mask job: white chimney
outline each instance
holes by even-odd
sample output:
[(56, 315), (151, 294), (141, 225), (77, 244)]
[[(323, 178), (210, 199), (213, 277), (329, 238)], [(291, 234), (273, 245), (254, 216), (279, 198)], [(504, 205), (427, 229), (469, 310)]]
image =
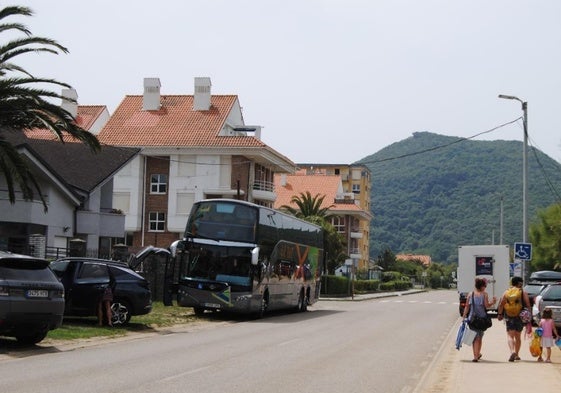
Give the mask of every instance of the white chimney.
[(61, 94), (63, 98), (62, 99), (61, 107), (72, 115), (73, 118), (76, 118), (78, 110), (78, 106), (77, 102), (78, 96), (76, 91), (73, 87), (68, 89), (63, 89)]
[(287, 185), (287, 175), (284, 173), (282, 173), (280, 177), (280, 184), (283, 188), (284, 187)]
[(161, 86), (159, 78), (144, 78), (144, 84), (143, 105), (142, 109), (147, 111), (160, 109), (160, 88)]
[(194, 77), (194, 96), (193, 109), (196, 111), (205, 111), (210, 110), (211, 104), (211, 81), (209, 77)]

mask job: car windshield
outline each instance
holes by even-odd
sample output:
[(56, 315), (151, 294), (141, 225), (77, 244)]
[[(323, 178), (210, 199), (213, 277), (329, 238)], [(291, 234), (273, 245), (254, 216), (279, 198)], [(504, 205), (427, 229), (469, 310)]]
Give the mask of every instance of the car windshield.
[(6, 259), (0, 260), (0, 276), (4, 279), (36, 280), (39, 281), (50, 281), (54, 279), (53, 273), (51, 271), (48, 267), (48, 262), (42, 260), (26, 259), (21, 259), (18, 258), (14, 259)]
[(539, 285), (533, 284), (528, 284), (524, 289), (528, 294), (532, 295), (536, 295), (540, 293), (544, 287), (544, 285), (538, 284)]
[(547, 300), (551, 301), (556, 300), (561, 300), (561, 285), (553, 285), (548, 288), (548, 289), (543, 295), (543, 300)]

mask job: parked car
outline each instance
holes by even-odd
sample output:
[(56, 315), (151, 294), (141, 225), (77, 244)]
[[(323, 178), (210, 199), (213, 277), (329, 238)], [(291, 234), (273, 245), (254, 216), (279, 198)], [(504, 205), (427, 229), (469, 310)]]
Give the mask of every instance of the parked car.
[(152, 310), (151, 290), (148, 281), (130, 268), (126, 263), (109, 260), (90, 258), (70, 257), (57, 260), (51, 263), (51, 268), (59, 278), (64, 286), (66, 306), (64, 313), (69, 316), (97, 316), (97, 305), (103, 290), (110, 282), (109, 270), (115, 279), (113, 299), (111, 305), (113, 325), (129, 323), (131, 316), (147, 314)]
[(546, 283), (535, 282), (533, 283), (531, 282), (524, 286), (523, 291), (527, 293), (530, 301), (530, 305), (533, 306), (535, 302), (535, 297), (540, 294), (541, 291), (549, 285), (550, 284)]
[(536, 296), (535, 301), (535, 310), (537, 313), (537, 322), (539, 323), (543, 311), (546, 307), (552, 310), (553, 319), (557, 328), (557, 329), (561, 329), (561, 284), (552, 284), (545, 287), (540, 294)]
[(23, 344), (35, 344), (43, 340), (49, 331), (60, 327), (63, 321), (64, 305), (64, 288), (55, 275), (49, 268), (49, 261), (42, 259), (0, 251), (0, 335), (14, 337)]

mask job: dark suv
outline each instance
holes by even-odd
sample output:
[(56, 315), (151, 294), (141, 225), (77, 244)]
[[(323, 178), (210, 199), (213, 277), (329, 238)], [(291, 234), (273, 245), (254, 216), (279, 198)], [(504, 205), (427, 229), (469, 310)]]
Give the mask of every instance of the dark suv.
[(115, 280), (114, 293), (114, 298), (111, 304), (113, 325), (124, 324), (128, 323), (132, 315), (142, 315), (151, 312), (152, 308), (151, 293), (148, 281), (131, 269), (125, 263), (116, 261), (90, 258), (73, 257), (56, 260), (51, 263), (51, 268), (63, 283), (65, 290), (66, 307), (64, 313), (69, 316), (95, 316), (99, 299), (103, 290), (110, 282), (110, 271)]
[(23, 344), (35, 344), (43, 340), (49, 331), (60, 327), (63, 321), (64, 303), (64, 287), (49, 268), (49, 261), (42, 259), (0, 251), (0, 335), (14, 337)]

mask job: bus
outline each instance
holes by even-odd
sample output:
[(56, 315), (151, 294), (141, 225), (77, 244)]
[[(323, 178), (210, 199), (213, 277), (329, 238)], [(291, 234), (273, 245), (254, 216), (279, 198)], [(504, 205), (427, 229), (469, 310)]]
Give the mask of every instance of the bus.
[(270, 310), (292, 309), (296, 311), (304, 311), (319, 298), (321, 274), (323, 270), (323, 233), (321, 227), (276, 210), (240, 200), (226, 199), (207, 199), (195, 203), (190, 213), (183, 239), (175, 242), (170, 246), (170, 256), (166, 265), (164, 289), (164, 304), (171, 305), (174, 295), (179, 306), (192, 307), (198, 316), (208, 310), (236, 313), (254, 313), (260, 316)]

